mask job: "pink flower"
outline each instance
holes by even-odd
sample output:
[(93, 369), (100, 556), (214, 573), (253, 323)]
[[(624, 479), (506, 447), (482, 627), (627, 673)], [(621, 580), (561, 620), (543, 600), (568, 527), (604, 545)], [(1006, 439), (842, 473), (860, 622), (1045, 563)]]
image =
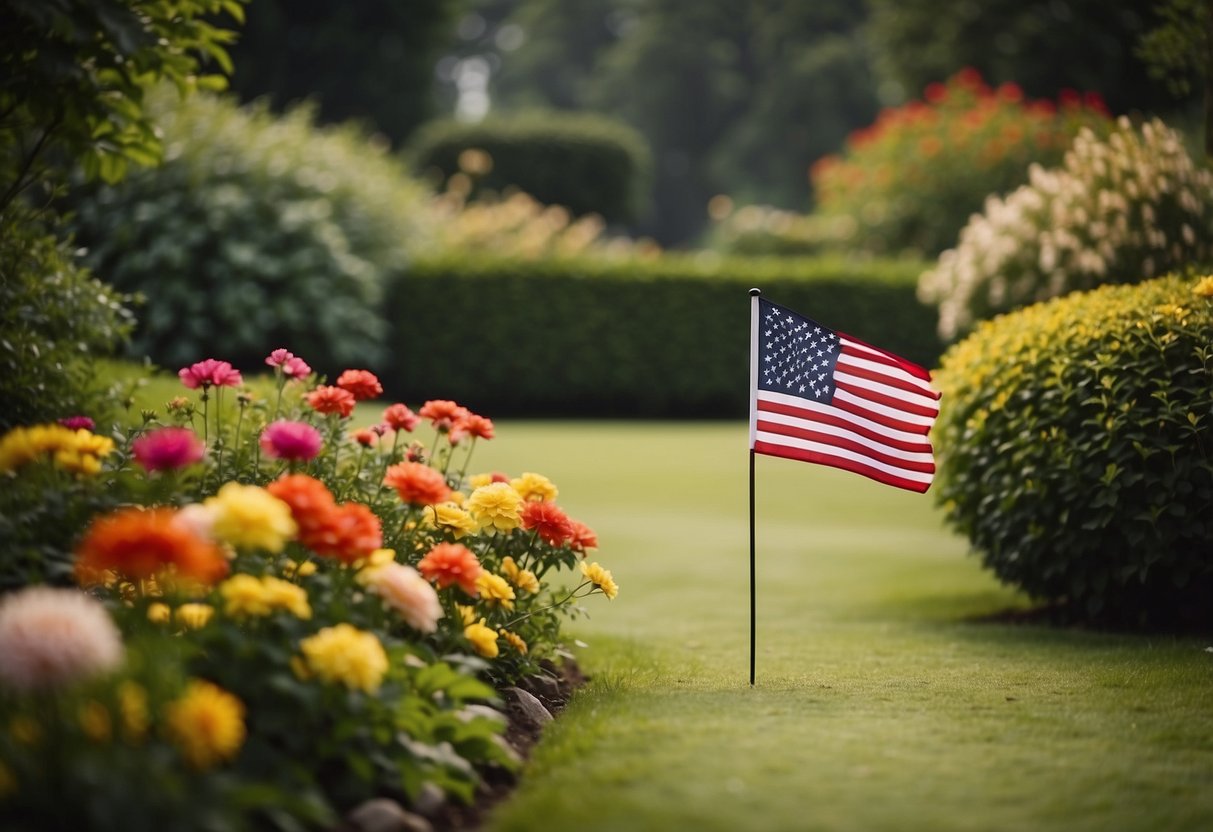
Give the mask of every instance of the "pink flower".
[(233, 369), (229, 362), (212, 359), (208, 359), (179, 370), (178, 375), (183, 384), (190, 389), (195, 389), (199, 387), (206, 389), (212, 386), (223, 386), (234, 387), (242, 384), (242, 377), (240, 371)]
[(78, 415), (57, 420), (60, 425), (71, 430), (84, 430), (93, 431), (95, 428), (95, 422), (90, 417)]
[(165, 427), (150, 432), (132, 442), (131, 450), (136, 462), (149, 471), (159, 471), (182, 468), (200, 461), (204, 457), (205, 449), (204, 444), (192, 430), (179, 427)]
[(114, 669), (121, 663), (124, 651), (120, 633), (102, 604), (80, 590), (39, 587), (26, 588), (8, 595), (0, 603), (0, 684), (11, 689), (27, 691), (57, 687)]
[(444, 615), (436, 590), (414, 567), (392, 562), (369, 572), (368, 588), (383, 598), (387, 605), (396, 610), (410, 627), (420, 632), (431, 633), (436, 631), (438, 619)]
[(272, 351), (270, 355), (265, 359), (265, 363), (272, 367), (282, 367), (289, 359), (294, 357), (291, 352), (283, 348), (279, 348)]
[(421, 418), (415, 414), (405, 405), (401, 403), (395, 403), (386, 408), (383, 414), (384, 421), (392, 430), (412, 432)]
[(268, 425), (261, 434), (260, 441), (261, 448), (269, 456), (280, 459), (306, 461), (314, 458), (319, 452), (323, 444), (321, 434), (312, 426), (302, 422), (279, 420)]
[(295, 379), (304, 378), (312, 372), (311, 368), (303, 359), (296, 356), (291, 356), (282, 366), (283, 375)]

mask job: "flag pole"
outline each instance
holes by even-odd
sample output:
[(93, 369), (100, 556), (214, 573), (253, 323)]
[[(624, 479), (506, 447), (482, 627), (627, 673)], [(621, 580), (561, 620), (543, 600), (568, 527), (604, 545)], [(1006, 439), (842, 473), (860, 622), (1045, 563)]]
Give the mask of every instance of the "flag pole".
[(756, 605), (755, 534), (755, 453), (754, 448), (756, 437), (758, 358), (757, 342), (759, 315), (759, 297), (761, 293), (758, 288), (752, 288), (749, 292), (751, 299), (749, 409), (749, 534), (750, 576), (750, 645), (749, 649), (750, 667), (749, 679), (751, 688), (755, 683)]

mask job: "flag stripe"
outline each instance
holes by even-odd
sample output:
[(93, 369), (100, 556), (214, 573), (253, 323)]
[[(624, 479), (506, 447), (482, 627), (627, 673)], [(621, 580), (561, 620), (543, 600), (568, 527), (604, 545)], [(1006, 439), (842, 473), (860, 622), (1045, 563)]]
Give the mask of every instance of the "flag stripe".
[[(914, 415), (933, 420), (939, 410), (934, 401), (900, 391), (895, 388), (855, 379), (840, 371), (835, 373), (835, 382), (839, 390), (845, 390), (865, 400), (900, 411), (904, 415)], [(923, 405), (922, 401), (930, 401)]]
[(832, 404), (836, 407), (868, 419), (879, 422), (897, 430), (924, 434), (928, 432), (933, 420), (912, 414), (907, 414), (894, 407), (888, 407), (862, 399), (845, 390), (838, 390), (835, 394)]
[(758, 400), (757, 408), (765, 414), (764, 418), (795, 426), (806, 427), (819, 423), (847, 429), (875, 443), (884, 444), (896, 449), (909, 452), (931, 452), (931, 446), (923, 433), (914, 433), (894, 430), (880, 423), (851, 414), (838, 408), (816, 403), (799, 401), (793, 404), (772, 399), (779, 394), (766, 394)]
[(899, 368), (912, 376), (919, 378), (929, 383), (931, 380), (930, 373), (922, 367), (907, 360), (846, 334), (839, 332), (838, 335), (844, 347), (851, 347), (873, 360)]
[(760, 440), (755, 443), (755, 452), (773, 456), (830, 466), (860, 474), (882, 483), (921, 493), (927, 490), (931, 481), (930, 477), (920, 479), (913, 476), (904, 476), (840, 455), (814, 450), (791, 447), (781, 444), (773, 444)]
[(900, 469), (930, 474), (934, 472), (935, 466), (930, 453), (906, 453), (883, 447), (879, 450), (868, 443), (854, 438), (846, 431), (824, 425), (815, 430), (759, 419), (757, 423), (758, 435), (774, 441), (775, 436), (788, 437), (852, 452), (866, 459)]
[(896, 387), (907, 392), (917, 393), (934, 400), (939, 400), (939, 394), (915, 377), (900, 373), (885, 365), (852, 355), (844, 348), (837, 365), (837, 370), (843, 370), (850, 375), (871, 381)]

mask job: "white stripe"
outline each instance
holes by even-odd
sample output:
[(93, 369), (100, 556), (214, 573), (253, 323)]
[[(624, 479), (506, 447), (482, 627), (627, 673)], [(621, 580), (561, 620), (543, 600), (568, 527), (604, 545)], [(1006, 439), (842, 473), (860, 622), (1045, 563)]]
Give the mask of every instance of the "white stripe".
[(836, 369), (835, 376), (836, 383), (845, 383), (891, 397), (915, 406), (926, 408), (937, 414), (939, 407), (936, 400), (917, 393), (873, 381), (846, 373), (840, 369)]
[(899, 421), (929, 428), (934, 422), (934, 417), (917, 415), (884, 405), (866, 400), (853, 395), (844, 390), (836, 390), (833, 401), (842, 401), (871, 412), (885, 415)]
[[(821, 413), (830, 415), (897, 441), (927, 445), (926, 434), (901, 431), (883, 424), (831, 406), (809, 401), (792, 396), (760, 390), (758, 400), (794, 407), (814, 413)], [(791, 425), (815, 429), (820, 423), (813, 420), (811, 416), (803, 417), (789, 416), (768, 411), (760, 411), (758, 417)]]
[(897, 378), (913, 385), (933, 400), (938, 398), (939, 394), (929, 383), (899, 367), (894, 367), (884, 363), (866, 359), (858, 355), (854, 355), (842, 352), (836, 366), (841, 367), (847, 366), (860, 368), (892, 378)]
[[(915, 442), (924, 449), (920, 452), (906, 451), (879, 442), (847, 429), (823, 423), (809, 421), (776, 413), (762, 412), (759, 417), (760, 421), (786, 425), (790, 427), (802, 428), (852, 441), (880, 452), (909, 462), (928, 463), (933, 462), (933, 455), (929, 444), (923, 442), (921, 437), (916, 437)], [(767, 429), (766, 433), (773, 433)]]
[(918, 483), (929, 484), (933, 479), (933, 474), (910, 470), (890, 465), (855, 452), (820, 443), (759, 431), (756, 438), (761, 441), (780, 446), (810, 451), (846, 459), (863, 464), (888, 474)]

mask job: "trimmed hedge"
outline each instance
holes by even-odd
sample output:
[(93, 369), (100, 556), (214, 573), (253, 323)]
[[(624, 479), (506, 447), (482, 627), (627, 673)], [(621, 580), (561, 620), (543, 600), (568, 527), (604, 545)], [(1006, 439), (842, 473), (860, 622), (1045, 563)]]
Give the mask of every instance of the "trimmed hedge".
[(482, 150), (492, 159), (488, 170), (469, 171), (476, 176), (476, 193), (518, 188), (544, 204), (565, 206), (576, 215), (596, 212), (611, 224), (637, 221), (644, 209), (651, 163), (648, 147), (641, 135), (620, 122), (594, 114), (535, 113), (505, 118), (491, 118), (473, 125), (452, 121), (432, 122), (419, 130), (409, 146), (408, 157), (412, 168), (428, 174), (435, 170), (444, 181), (461, 170), (460, 157), (467, 150)]
[(381, 378), (401, 400), (412, 400), (425, 391), (438, 390), (478, 411), (504, 415), (737, 417), (746, 414), (748, 377), (749, 287), (758, 286), (773, 300), (930, 367), (934, 365), (942, 348), (934, 333), (934, 312), (914, 299), (914, 284), (922, 264), (910, 261), (849, 262), (839, 259), (762, 258), (746, 259), (668, 255), (652, 261), (583, 259), (529, 261), (479, 257), (451, 257), (421, 261), (389, 289), (387, 317), (395, 322), (392, 338), (393, 368)]
[(1122, 624), (1188, 622), (1213, 623), (1213, 322), (1213, 276), (1200, 281), (1171, 277), (1133, 286), (1108, 286), (1029, 307), (985, 323), (946, 354), (936, 382), (943, 393), (941, 413), (934, 431), (939, 469), (935, 492), (953, 526), (966, 535), (985, 564), (1004, 582), (1020, 586), (1034, 597), (1065, 606), (1070, 616)]

